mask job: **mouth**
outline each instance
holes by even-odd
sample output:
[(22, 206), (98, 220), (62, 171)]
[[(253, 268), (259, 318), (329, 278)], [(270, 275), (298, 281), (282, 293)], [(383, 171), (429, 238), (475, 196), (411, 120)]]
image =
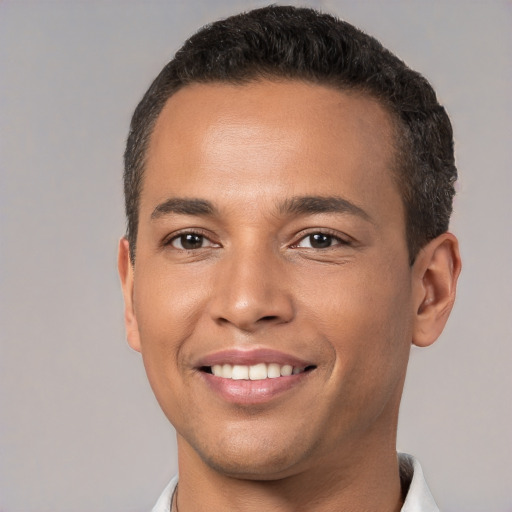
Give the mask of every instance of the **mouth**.
[(313, 362), (302, 359), (290, 354), (266, 348), (261, 347), (248, 350), (235, 349), (220, 351), (206, 356), (197, 361), (195, 367), (197, 373), (210, 390), (224, 401), (241, 405), (248, 405), (263, 404), (292, 391), (301, 389), (306, 382), (310, 380), (309, 376), (317, 367)]
[(317, 367), (315, 365), (301, 366), (295, 366), (291, 364), (267, 363), (260, 363), (248, 365), (224, 363), (222, 364), (215, 364), (211, 366), (203, 366), (199, 368), (200, 371), (223, 379), (259, 381), (269, 379), (277, 379), (283, 377), (289, 377), (293, 375), (299, 375), (313, 370)]

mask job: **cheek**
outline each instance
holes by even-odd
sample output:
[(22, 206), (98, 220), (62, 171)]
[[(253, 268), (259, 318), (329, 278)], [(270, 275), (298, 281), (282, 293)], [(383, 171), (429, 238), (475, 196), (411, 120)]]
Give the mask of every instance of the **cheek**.
[(343, 323), (349, 317), (354, 321), (370, 327), (374, 323), (380, 324), (393, 323), (403, 317), (410, 316), (403, 308), (410, 303), (411, 298), (410, 271), (406, 269), (387, 267), (386, 271), (379, 271), (380, 266), (373, 264), (362, 265), (356, 262), (350, 262), (325, 272), (325, 268), (317, 269), (313, 268), (297, 273), (296, 279), (300, 284), (301, 291), (298, 298), (302, 302), (301, 306), (319, 314), (319, 320), (327, 324), (336, 323), (336, 317), (341, 321), (338, 327), (343, 327)]
[(191, 286), (187, 286), (187, 282), (169, 272), (168, 266), (144, 262), (140, 259), (141, 264), (135, 276), (134, 291), (134, 305), (141, 342), (141, 354), (149, 382), (156, 398), (167, 417), (179, 415), (183, 398), (183, 391), (179, 377), (181, 365), (181, 344), (191, 335), (191, 318), (194, 314), (193, 302), (197, 300), (197, 290), (192, 298)]
[(159, 344), (172, 345), (179, 341), (179, 338), (187, 337), (191, 328), (194, 324), (193, 320), (200, 309), (200, 305), (207, 294), (208, 287), (199, 275), (174, 271), (166, 263), (158, 265), (152, 263), (144, 266), (152, 272), (143, 270), (136, 274), (134, 288), (134, 305), (140, 333), (142, 344)]
[(322, 281), (326, 284), (322, 290), (308, 286), (301, 296), (309, 298), (304, 304), (311, 322), (317, 326), (319, 333), (330, 345), (335, 358), (333, 376), (342, 375), (346, 379), (352, 376), (354, 381), (368, 380), (377, 383), (386, 379), (392, 380), (393, 375), (404, 371), (407, 362), (412, 334), (412, 316), (409, 312), (411, 300), (411, 290), (407, 272), (399, 272), (396, 268), (382, 274), (371, 270), (376, 267), (371, 265), (367, 271), (346, 265)]
[(184, 347), (187, 341), (193, 334), (202, 308), (201, 303), (208, 289), (199, 283), (197, 278), (185, 278), (177, 272), (170, 272), (169, 265), (143, 265), (135, 279), (134, 294), (134, 303), (141, 343), (141, 353), (148, 378), (155, 395), (166, 413), (171, 403), (179, 404), (179, 396), (181, 388), (180, 376), (184, 369)]

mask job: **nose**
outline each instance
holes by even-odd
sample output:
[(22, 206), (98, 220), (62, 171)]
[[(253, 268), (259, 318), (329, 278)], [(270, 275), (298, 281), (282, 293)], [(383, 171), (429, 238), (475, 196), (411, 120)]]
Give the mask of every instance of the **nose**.
[(287, 279), (286, 264), (279, 255), (270, 250), (249, 248), (238, 250), (227, 256), (218, 263), (212, 299), (210, 303), (210, 313), (213, 320), (218, 324), (229, 325), (246, 332), (254, 332), (271, 325), (276, 325), (290, 322), (295, 314), (289, 279)]

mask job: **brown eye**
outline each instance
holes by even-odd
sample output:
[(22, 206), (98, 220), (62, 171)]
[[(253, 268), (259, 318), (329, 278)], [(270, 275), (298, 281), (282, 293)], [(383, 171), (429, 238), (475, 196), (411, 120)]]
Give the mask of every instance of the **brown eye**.
[(333, 242), (333, 238), (331, 235), (327, 235), (322, 233), (316, 233), (309, 236), (309, 242), (312, 248), (326, 248), (331, 246)]
[(327, 233), (319, 232), (311, 233), (300, 240), (296, 247), (304, 248), (317, 249), (325, 249), (329, 248), (333, 246), (342, 245), (350, 245), (350, 243), (336, 236)]
[(175, 248), (185, 250), (192, 250), (202, 248), (207, 240), (204, 236), (194, 233), (187, 233), (178, 236), (171, 241), (171, 245)]
[(330, 247), (338, 240), (331, 235), (323, 233), (318, 232), (309, 235), (303, 238), (297, 245), (299, 247), (311, 248), (316, 249), (322, 249)]

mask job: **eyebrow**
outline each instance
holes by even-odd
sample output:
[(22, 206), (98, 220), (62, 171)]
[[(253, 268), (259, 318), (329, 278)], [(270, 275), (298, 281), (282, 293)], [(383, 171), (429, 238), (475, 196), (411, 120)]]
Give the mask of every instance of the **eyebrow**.
[(366, 221), (373, 222), (369, 214), (363, 209), (349, 201), (341, 197), (335, 196), (297, 196), (286, 200), (279, 208), (280, 214), (293, 214), (297, 215), (304, 214), (335, 213), (346, 213), (360, 217)]
[[(287, 199), (279, 205), (278, 210), (281, 215), (301, 215), (327, 213), (346, 213), (357, 216), (369, 222), (373, 222), (368, 213), (358, 206), (345, 199), (338, 196), (298, 196)], [(210, 201), (202, 199), (176, 198), (169, 198), (155, 207), (151, 215), (152, 220), (171, 214), (176, 214), (198, 216), (210, 216), (216, 214), (217, 210)]]
[(217, 211), (210, 201), (199, 199), (177, 198), (170, 198), (155, 207), (151, 215), (151, 219), (154, 220), (166, 215), (173, 214), (204, 216), (213, 215)]

